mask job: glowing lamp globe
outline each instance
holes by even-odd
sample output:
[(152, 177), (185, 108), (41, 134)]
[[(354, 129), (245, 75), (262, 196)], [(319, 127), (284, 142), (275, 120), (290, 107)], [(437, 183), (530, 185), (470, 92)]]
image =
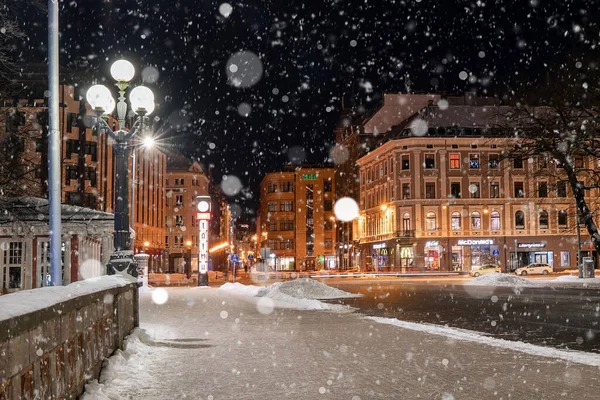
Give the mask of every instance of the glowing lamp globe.
[(119, 82), (129, 82), (134, 77), (135, 73), (135, 69), (133, 65), (127, 60), (121, 59), (113, 63), (110, 69), (111, 76)]
[(209, 203), (206, 201), (202, 200), (198, 202), (197, 207), (198, 211), (203, 212), (205, 212), (209, 210)]
[(144, 86), (138, 86), (131, 90), (130, 95), (130, 101), (133, 111), (137, 114), (143, 113), (147, 115), (151, 114), (154, 109), (154, 96), (151, 90)]
[(106, 87), (102, 85), (92, 85), (88, 90), (86, 94), (86, 99), (93, 109), (97, 111), (101, 111), (104, 113), (108, 113), (113, 111), (115, 106), (115, 102), (111, 94), (110, 90)]

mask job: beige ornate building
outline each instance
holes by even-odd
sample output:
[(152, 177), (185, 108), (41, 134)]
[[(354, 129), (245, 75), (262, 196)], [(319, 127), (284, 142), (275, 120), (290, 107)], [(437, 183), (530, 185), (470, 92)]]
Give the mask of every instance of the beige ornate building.
[[(553, 161), (538, 157), (526, 160), (501, 159), (501, 153), (508, 140), (491, 135), (490, 130), (500, 108), (492, 106), (450, 106), (443, 112), (433, 105), (423, 109), (417, 122), (425, 122), (426, 130), (415, 137), (409, 121), (392, 128), (383, 144), (358, 160), (360, 172), (360, 214), (355, 239), (360, 240), (360, 253), (357, 262), (368, 269), (407, 271), (413, 269), (469, 271), (473, 265), (495, 261), (508, 271), (533, 262), (549, 263), (558, 269), (576, 266), (576, 239), (573, 197), (568, 184)], [(598, 161), (580, 159), (575, 162), (595, 168)], [(590, 199), (599, 194), (595, 191), (589, 191)]]
[(270, 255), (267, 261), (271, 268), (277, 270), (311, 270), (336, 267), (335, 244), (335, 218), (333, 212), (333, 206), (335, 198), (333, 168), (325, 168), (306, 166), (291, 166), (280, 172), (269, 173), (263, 179), (260, 186), (260, 199), (259, 222), (257, 228), (257, 237), (261, 248), (270, 248)]

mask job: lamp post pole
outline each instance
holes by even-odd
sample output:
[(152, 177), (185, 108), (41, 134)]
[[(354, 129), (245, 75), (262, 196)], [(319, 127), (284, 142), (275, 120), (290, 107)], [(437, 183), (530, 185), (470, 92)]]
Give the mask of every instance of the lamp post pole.
[[(114, 219), (114, 251), (107, 266), (107, 274), (126, 273), (137, 277), (138, 273), (131, 246), (129, 221), (128, 163), (130, 155), (130, 143), (139, 128), (143, 131), (144, 118), (154, 110), (154, 96), (150, 89), (143, 86), (139, 86), (130, 91), (130, 97), (131, 107), (138, 117), (136, 121), (129, 131), (124, 129), (127, 113), (127, 104), (125, 100), (125, 93), (135, 73), (133, 65), (125, 60), (118, 60), (111, 67), (111, 74), (116, 81), (119, 92), (118, 104), (116, 104), (108, 88), (101, 85), (94, 85), (88, 90), (86, 97), (88, 102), (98, 115), (97, 122), (114, 140), (113, 151), (115, 155), (115, 196)], [(111, 113), (116, 106), (120, 128), (113, 132), (101, 115)]]

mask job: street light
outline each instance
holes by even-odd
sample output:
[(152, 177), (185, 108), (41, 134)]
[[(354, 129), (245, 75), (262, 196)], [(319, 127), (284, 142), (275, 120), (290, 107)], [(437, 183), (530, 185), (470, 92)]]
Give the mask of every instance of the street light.
[[(104, 129), (114, 141), (113, 148), (116, 160), (115, 177), (114, 237), (114, 251), (107, 266), (107, 271), (109, 275), (117, 273), (127, 273), (137, 277), (136, 266), (130, 244), (128, 176), (128, 162), (130, 151), (130, 142), (134, 137), (138, 129), (143, 132), (145, 117), (154, 111), (154, 96), (151, 90), (143, 86), (135, 87), (130, 93), (130, 107), (138, 117), (129, 131), (124, 129), (127, 115), (127, 105), (125, 95), (129, 82), (135, 76), (135, 68), (128, 60), (119, 60), (112, 64), (110, 71), (112, 76), (116, 81), (119, 92), (118, 103), (115, 102), (109, 89), (102, 85), (94, 85), (90, 87), (86, 95), (86, 99), (98, 116), (97, 121), (98, 127)], [(118, 131), (112, 131), (107, 123), (102, 117), (113, 112), (116, 106), (119, 125)]]

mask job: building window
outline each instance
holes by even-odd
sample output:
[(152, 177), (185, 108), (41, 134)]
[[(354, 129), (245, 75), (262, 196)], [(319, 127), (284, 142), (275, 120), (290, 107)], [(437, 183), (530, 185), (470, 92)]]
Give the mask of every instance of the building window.
[(179, 227), (183, 226), (183, 215), (177, 215), (175, 216), (176, 222), (176, 226)]
[(469, 154), (469, 167), (472, 169), (478, 169), (480, 168), (480, 164), (479, 155), (478, 153), (472, 153), (474, 154)]
[(557, 183), (557, 196), (560, 197), (567, 197), (566, 181), (560, 181), (558, 182)]
[(491, 182), (493, 183), (490, 183), (490, 198), (500, 198), (500, 194), (499, 183), (495, 182)]
[(390, 173), (393, 173), (394, 171), (394, 160), (393, 158), (389, 160), (389, 167)]
[(324, 229), (327, 230), (332, 230), (333, 226), (333, 222), (330, 220), (325, 220), (324, 223)]
[(539, 214), (539, 228), (542, 229), (548, 229), (549, 220), (548, 216), (548, 212), (544, 210), (541, 210)]
[(403, 218), (403, 230), (406, 232), (411, 230), (410, 216), (408, 213), (404, 213)]
[(428, 212), (426, 216), (426, 230), (429, 231), (435, 231), (437, 226), (436, 221), (436, 214), (432, 212)]
[(293, 211), (292, 201), (281, 201), (280, 204), (280, 211), (285, 212), (289, 212)]
[(293, 186), (292, 182), (288, 182), (290, 181), (286, 182), (281, 182), (280, 185), (280, 191), (283, 192), (293, 192)]
[(454, 198), (461, 198), (460, 183), (456, 182), (452, 183), (451, 184), (451, 196)]
[(278, 248), (278, 240), (270, 239), (268, 240), (267, 241), (267, 247), (271, 249), (272, 250), (277, 250)]
[(277, 191), (277, 183), (273, 181), (271, 181), (268, 183), (267, 192), (269, 193), (273, 193)]
[(499, 155), (497, 154), (489, 154), (489, 164), (488, 164), (490, 169), (495, 169), (499, 168), (500, 160)]
[(435, 155), (433, 154), (425, 154), (425, 160), (424, 165), (426, 169), (434, 169), (435, 167)]
[(514, 182), (514, 197), (517, 198), (521, 198), (525, 197), (524, 190), (524, 183), (522, 182)]
[(405, 201), (406, 200), (411, 198), (410, 186), (410, 183), (403, 183), (402, 186), (402, 197)]
[(277, 222), (275, 221), (270, 221), (272, 222), (268, 222), (268, 231), (271, 232), (277, 231)]
[(169, 237), (167, 234), (165, 237), (165, 247), (168, 248), (169, 248)]
[(471, 195), (471, 198), (479, 198), (481, 197), (480, 190), (480, 183), (478, 182), (472, 182), (469, 186), (469, 191)]
[(547, 182), (539, 182), (538, 187), (538, 197), (541, 198), (547, 198), (548, 196), (548, 189)]
[(495, 211), (492, 211), (490, 215), (490, 228), (492, 231), (496, 231), (500, 230), (501, 225), (500, 222), (500, 216), (499, 212)]
[(281, 249), (283, 250), (290, 249), (294, 249), (294, 240), (292, 239), (285, 239), (281, 240)]
[(425, 184), (426, 194), (426, 198), (429, 199), (435, 199), (436, 197), (436, 186), (435, 182), (426, 182)]
[(525, 216), (524, 212), (519, 210), (515, 214), (515, 228), (521, 230), (525, 228)]
[(458, 212), (453, 212), (451, 218), (451, 229), (454, 231), (460, 231), (461, 229), (461, 214)]
[(280, 230), (283, 231), (290, 231), (294, 230), (294, 221), (292, 220), (284, 220), (280, 222)]
[(176, 206), (183, 206), (183, 195), (176, 195)]
[(332, 249), (333, 247), (333, 240), (329, 238), (326, 238), (324, 244), (325, 249)]
[(332, 190), (332, 181), (330, 180), (325, 180), (324, 183), (324, 192), (331, 192)]
[(476, 230), (482, 229), (481, 228), (481, 214), (478, 212), (473, 212), (471, 215), (471, 229)]
[(518, 158), (513, 160), (513, 165), (514, 169), (523, 169), (523, 159)]
[(583, 157), (580, 156), (576, 156), (574, 162), (575, 168), (582, 169), (580, 168), (584, 168), (584, 161)]
[(450, 169), (460, 169), (460, 154), (452, 153), (454, 154), (450, 154), (449, 162), (450, 164)]
[(332, 200), (325, 200), (324, 203), (324, 211), (332, 211), (333, 207), (333, 205)]
[(410, 168), (410, 159), (408, 155), (403, 155), (402, 158), (402, 170), (409, 170)]
[(277, 210), (277, 202), (268, 202), (268, 212), (276, 212)]
[(567, 228), (568, 226), (568, 216), (566, 210), (560, 210), (558, 214), (558, 222), (559, 228)]

